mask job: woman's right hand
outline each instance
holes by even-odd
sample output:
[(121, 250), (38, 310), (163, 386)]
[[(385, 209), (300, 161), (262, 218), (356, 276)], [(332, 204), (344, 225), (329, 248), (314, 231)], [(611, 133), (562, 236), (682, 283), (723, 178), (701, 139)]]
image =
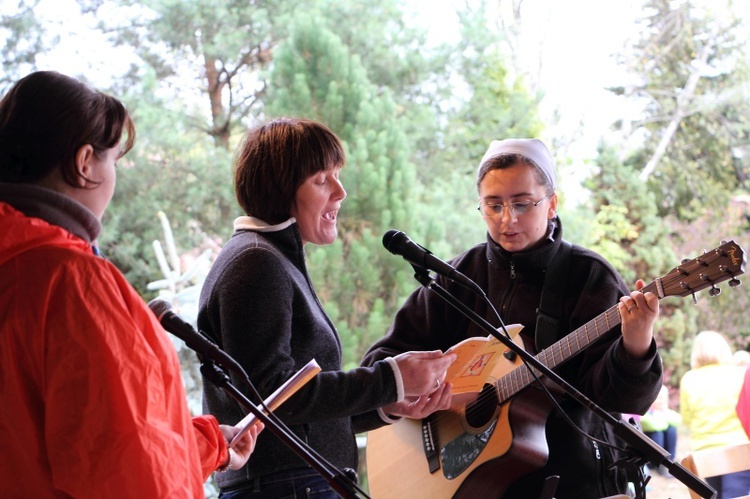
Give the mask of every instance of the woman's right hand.
[(417, 351), (407, 352), (394, 357), (400, 371), (404, 386), (405, 400), (383, 407), (384, 412), (392, 416), (405, 417), (418, 419), (426, 417), (438, 410), (444, 410), (450, 408), (452, 384), (444, 382), (448, 367), (457, 359), (455, 354), (444, 355), (440, 350), (434, 351)]
[(439, 410), (446, 410), (450, 408), (451, 399), (452, 393), (451, 389), (453, 385), (450, 383), (442, 383), (440, 387), (431, 394), (418, 397), (407, 397), (403, 401), (388, 405), (382, 408), (384, 412), (390, 416), (399, 417), (405, 417), (415, 419), (422, 419)]
[(439, 350), (433, 351), (417, 351), (407, 352), (394, 357), (402, 376), (406, 397), (420, 397), (434, 393), (443, 385), (447, 369), (456, 359), (456, 354), (445, 355)]

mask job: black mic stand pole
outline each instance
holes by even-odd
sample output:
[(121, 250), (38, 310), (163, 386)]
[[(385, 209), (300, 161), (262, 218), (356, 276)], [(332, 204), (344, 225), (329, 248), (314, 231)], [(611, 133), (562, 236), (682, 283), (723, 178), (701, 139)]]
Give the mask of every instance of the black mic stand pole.
[[(254, 404), (240, 391), (232, 384), (228, 375), (210, 359), (206, 359), (203, 355), (198, 355), (201, 364), (200, 371), (202, 375), (216, 386), (222, 389), (266, 425), (266, 428), (274, 433), (277, 437), (328, 481), (332, 489), (340, 496), (345, 499), (353, 499), (358, 497), (357, 492), (358, 487), (341, 471), (331, 464), (310, 447), (302, 442), (292, 433), (285, 430), (280, 424), (273, 420)], [(370, 497), (365, 494), (360, 490), (365, 497)]]
[[(613, 427), (614, 433), (641, 456), (634, 462), (650, 462), (657, 466), (664, 465), (674, 477), (704, 498), (716, 498), (717, 492), (681, 465), (669, 459), (669, 453), (626, 422), (609, 414), (533, 356), (517, 345), (513, 341), (499, 333), (497, 329), (471, 309), (457, 299), (441, 286), (430, 276), (428, 271), (412, 263), (415, 272), (414, 277), (425, 287), (432, 290), (484, 330), (495, 337), (516, 354), (561, 388), (569, 395)], [(645, 497), (645, 491), (640, 492), (644, 495), (637, 495), (638, 498)]]

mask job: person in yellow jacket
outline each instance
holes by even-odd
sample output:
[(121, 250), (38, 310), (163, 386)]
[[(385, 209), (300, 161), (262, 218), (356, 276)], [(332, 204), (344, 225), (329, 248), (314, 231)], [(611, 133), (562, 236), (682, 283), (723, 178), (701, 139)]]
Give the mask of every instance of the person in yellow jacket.
[(238, 431), (231, 426), (219, 426), (213, 416), (190, 417), (176, 352), (157, 319), (115, 266), (99, 255), (95, 244), (101, 229), (100, 220), (115, 191), (115, 163), (132, 147), (135, 136), (133, 122), (121, 102), (63, 74), (45, 71), (32, 73), (18, 81), (0, 102), (0, 356), (0, 497), (192, 498), (204, 496), (203, 481), (217, 469), (242, 467), (252, 452), (258, 429), (251, 431), (230, 453), (226, 441)]
[[(680, 382), (680, 414), (690, 433), (690, 446), (693, 451), (747, 442), (748, 438), (740, 422), (735, 409), (744, 378), (745, 368), (734, 364), (731, 347), (723, 335), (715, 331), (702, 331), (695, 337), (691, 353), (691, 369), (684, 374)], [(717, 477), (708, 478), (707, 482), (717, 490), (719, 498), (729, 498), (750, 494), (750, 470)]]

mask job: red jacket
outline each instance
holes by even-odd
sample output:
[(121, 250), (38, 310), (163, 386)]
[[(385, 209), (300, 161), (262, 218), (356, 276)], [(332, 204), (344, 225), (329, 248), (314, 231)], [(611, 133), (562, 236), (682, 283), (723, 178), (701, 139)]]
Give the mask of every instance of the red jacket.
[(226, 458), (226, 443), (213, 416), (191, 418), (186, 402), (178, 360), (172, 344), (147, 306), (118, 270), (105, 259), (95, 256), (86, 242), (56, 226), (25, 215), (0, 202), (0, 496), (49, 497), (203, 497), (203, 482)]

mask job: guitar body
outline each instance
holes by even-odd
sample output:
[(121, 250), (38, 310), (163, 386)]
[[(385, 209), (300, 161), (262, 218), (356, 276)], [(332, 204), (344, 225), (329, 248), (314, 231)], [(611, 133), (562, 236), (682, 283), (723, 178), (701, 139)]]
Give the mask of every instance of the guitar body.
[[(431, 473), (424, 450), (422, 421), (405, 418), (397, 423), (369, 432), (366, 451), (369, 487), (373, 497), (390, 499), (407, 498), (480, 498), (501, 497), (507, 488), (524, 475), (542, 467), (547, 461), (548, 451), (544, 429), (551, 404), (539, 389), (530, 386), (516, 397), (498, 406), (495, 397), (487, 414), (472, 414), (472, 406), (465, 396), (449, 410), (436, 412), (429, 420), (439, 454), (440, 469)], [(503, 357), (494, 367), (489, 383), (515, 368), (522, 361), (511, 362)], [(493, 397), (494, 388), (490, 385), (476, 386), (476, 394), (470, 399)], [(519, 335), (514, 342), (522, 347)]]

